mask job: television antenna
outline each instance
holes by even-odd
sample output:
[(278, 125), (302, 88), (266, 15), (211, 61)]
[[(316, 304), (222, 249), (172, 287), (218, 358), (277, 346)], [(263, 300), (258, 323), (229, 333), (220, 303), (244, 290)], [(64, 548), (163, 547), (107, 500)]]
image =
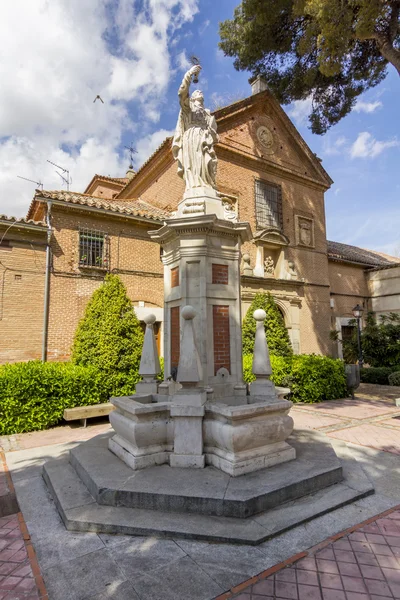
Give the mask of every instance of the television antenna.
[(137, 151), (135, 147), (134, 149), (133, 142), (131, 142), (130, 146), (123, 146), (129, 151), (130, 159), (130, 167), (128, 168), (133, 168), (133, 155), (137, 153)]
[(22, 176), (17, 176), (17, 177), (30, 182), (34, 183), (39, 187), (37, 188), (43, 190), (43, 183), (39, 181), (32, 180)]
[(56, 167), (56, 168), (61, 170), (61, 174), (58, 170), (56, 172), (60, 177), (67, 187), (67, 191), (69, 191), (69, 187), (72, 182), (72, 177), (71, 179), (69, 170), (62, 167), (49, 160), (46, 161), (51, 164)]

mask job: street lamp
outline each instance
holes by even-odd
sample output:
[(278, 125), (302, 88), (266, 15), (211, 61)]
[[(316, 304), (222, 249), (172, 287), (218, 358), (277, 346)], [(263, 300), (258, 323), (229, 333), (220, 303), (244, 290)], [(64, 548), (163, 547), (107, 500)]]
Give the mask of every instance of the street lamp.
[(357, 331), (358, 353), (358, 358), (359, 368), (361, 369), (363, 366), (363, 359), (361, 343), (361, 330), (360, 323), (363, 312), (363, 307), (358, 304), (352, 309), (353, 314), (357, 321)]

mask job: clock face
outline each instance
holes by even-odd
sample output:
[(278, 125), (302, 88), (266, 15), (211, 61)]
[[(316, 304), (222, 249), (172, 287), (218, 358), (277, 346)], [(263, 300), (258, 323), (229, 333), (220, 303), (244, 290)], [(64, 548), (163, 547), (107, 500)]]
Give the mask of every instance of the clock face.
[(269, 128), (264, 125), (258, 127), (256, 134), (257, 138), (260, 143), (270, 154), (274, 152), (273, 144), (274, 146), (274, 139), (272, 134)]

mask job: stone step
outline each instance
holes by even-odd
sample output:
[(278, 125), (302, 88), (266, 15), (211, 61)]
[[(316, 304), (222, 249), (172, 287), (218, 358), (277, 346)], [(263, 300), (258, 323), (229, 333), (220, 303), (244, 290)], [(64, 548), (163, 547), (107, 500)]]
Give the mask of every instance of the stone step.
[(287, 440), (295, 448), (297, 458), (289, 462), (237, 477), (233, 477), (211, 466), (201, 469), (183, 469), (162, 465), (134, 471), (107, 449), (110, 434), (99, 436), (74, 448), (70, 454), (70, 462), (98, 504), (111, 506), (183, 513), (191, 513), (224, 517), (245, 518), (282, 505), (282, 504), (342, 481), (342, 467), (327, 436), (311, 431), (298, 431)]
[(43, 475), (67, 529), (73, 531), (86, 531), (102, 533), (141, 535), (169, 538), (182, 538), (218, 542), (256, 545), (307, 521), (374, 493), (374, 489), (357, 462), (345, 446), (339, 444), (336, 449), (342, 464), (345, 478), (343, 482), (333, 485), (297, 500), (287, 502), (273, 509), (245, 519), (173, 512), (116, 506), (104, 506), (97, 503), (74, 469), (67, 461), (47, 463), (44, 467)]

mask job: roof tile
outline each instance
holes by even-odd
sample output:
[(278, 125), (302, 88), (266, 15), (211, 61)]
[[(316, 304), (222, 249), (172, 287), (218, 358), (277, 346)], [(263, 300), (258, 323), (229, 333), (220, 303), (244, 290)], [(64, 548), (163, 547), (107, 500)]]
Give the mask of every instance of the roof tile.
[(121, 200), (114, 199), (108, 200), (76, 192), (36, 190), (35, 200), (40, 200), (41, 198), (58, 200), (70, 204), (90, 206), (96, 208), (107, 210), (117, 213), (143, 217), (155, 220), (162, 221), (168, 217), (169, 213), (139, 199)]
[(382, 266), (400, 263), (400, 258), (391, 256), (371, 250), (369, 250), (346, 244), (332, 241), (328, 241), (328, 257), (334, 260), (342, 260), (373, 267), (378, 266)]

